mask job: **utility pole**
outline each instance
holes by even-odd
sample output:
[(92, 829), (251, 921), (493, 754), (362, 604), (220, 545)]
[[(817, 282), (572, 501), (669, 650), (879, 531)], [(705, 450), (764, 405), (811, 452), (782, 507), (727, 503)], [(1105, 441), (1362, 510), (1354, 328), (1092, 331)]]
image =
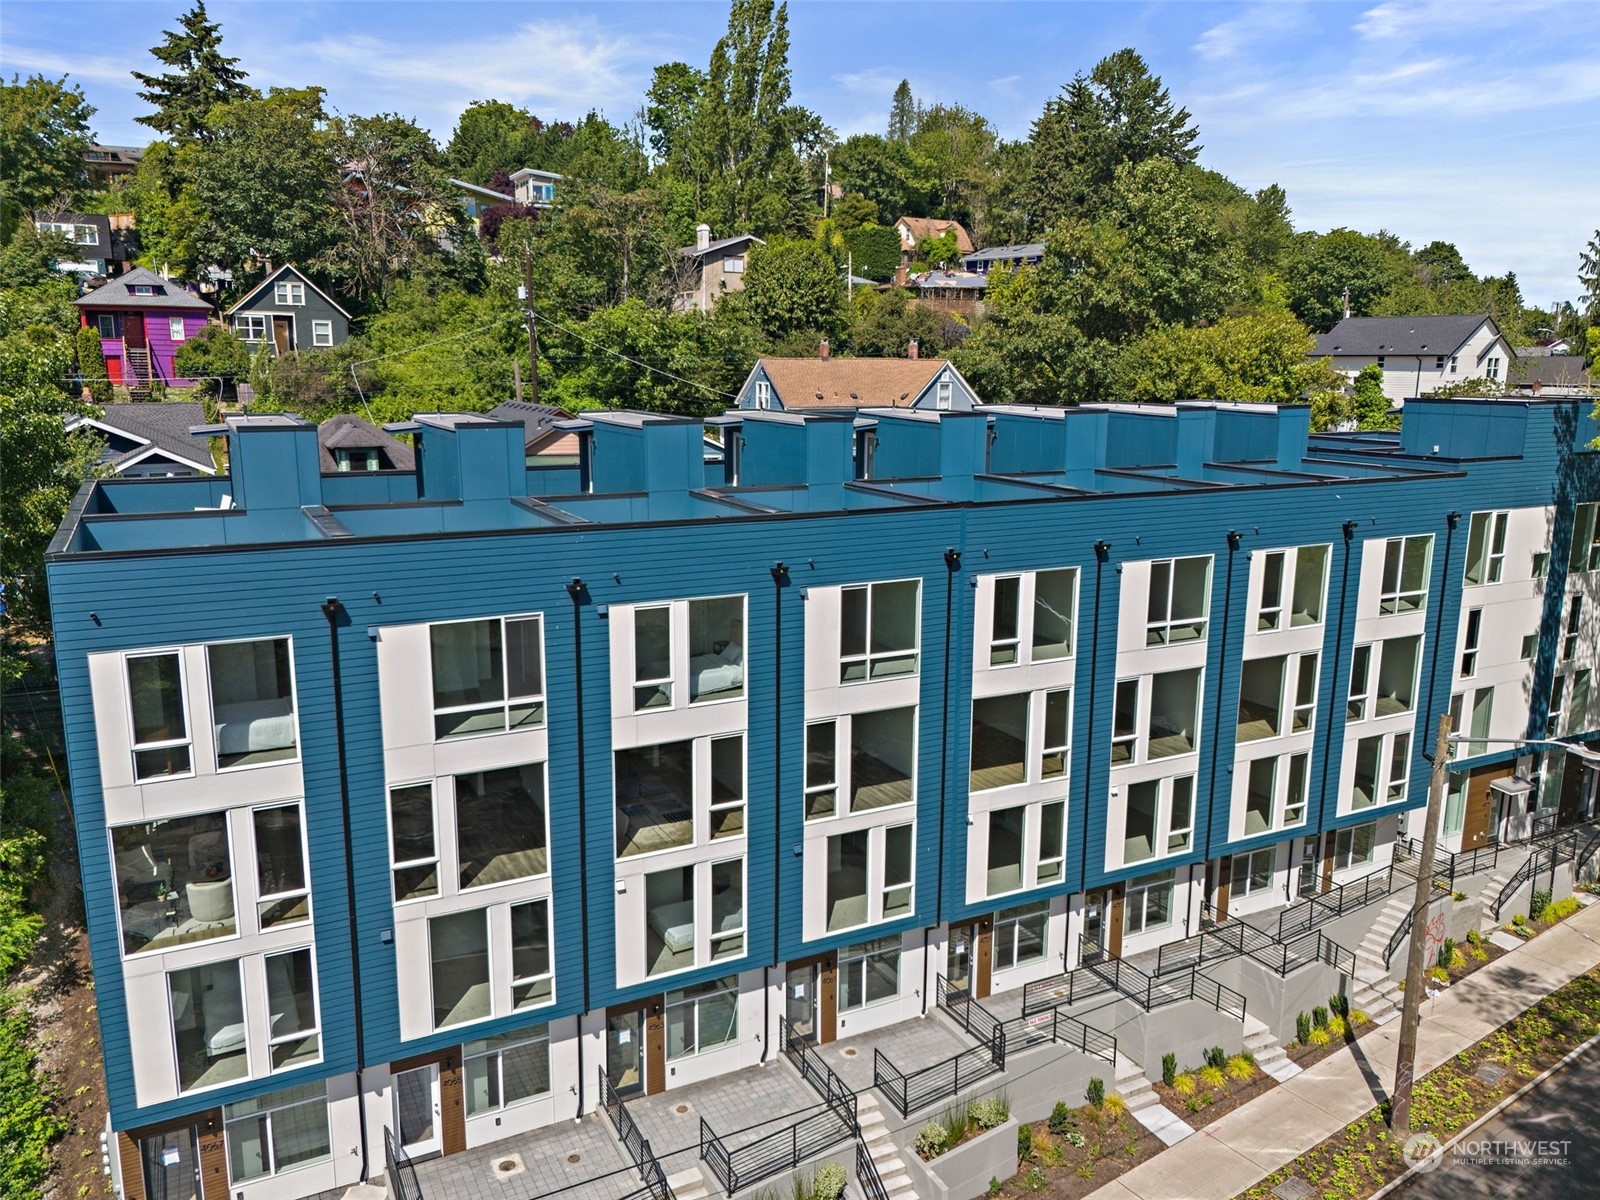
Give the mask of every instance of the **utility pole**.
[(829, 216), (831, 185), (831, 159), (829, 150), (825, 150), (824, 166), (823, 207), (825, 220)]
[(523, 258), (523, 285), (519, 290), (519, 298), (524, 302), (530, 354), (530, 374), (527, 390), (531, 403), (538, 404), (537, 347), (533, 293), (533, 280), (531, 252), (525, 250)]
[(1451, 726), (1449, 713), (1440, 715), (1425, 815), (1425, 825), (1414, 897), (1394, 1089), (1391, 1101), (1390, 1125), (1392, 1138), (1402, 1142), (1410, 1136), (1410, 1116), (1420, 1011), (1425, 985), (1427, 934), (1426, 916), (1433, 889), (1432, 869), (1440, 814), (1446, 789)]

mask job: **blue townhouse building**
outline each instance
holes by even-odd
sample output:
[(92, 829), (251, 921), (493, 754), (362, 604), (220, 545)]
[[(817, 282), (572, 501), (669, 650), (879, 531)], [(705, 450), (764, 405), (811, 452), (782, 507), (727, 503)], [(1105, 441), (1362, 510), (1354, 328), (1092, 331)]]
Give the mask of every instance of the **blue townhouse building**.
[[(1542, 817), (1587, 818), (1594, 785), (1564, 744), (1593, 738), (1594, 588), (1600, 567), (1600, 472), (1587, 407), (1572, 401), (1410, 401), (1399, 434), (1313, 434), (1305, 407), (1224, 406), (733, 411), (709, 421), (612, 411), (572, 421), (577, 465), (528, 467), (522, 425), (477, 415), (425, 414), (394, 430), (414, 439), (415, 470), (322, 475), (315, 426), (289, 416), (229, 417), (227, 475), (91, 481), (79, 491), (47, 561), (119, 1191), (135, 1200), (298, 1200), (381, 1173), (386, 1141), (413, 1157), (455, 1154), (596, 1110), (601, 1092), (657, 1094), (772, 1059), (784, 1028), (823, 1043), (922, 1017), (940, 986), (984, 999), (1106, 956), (1127, 957), (1197, 933), (1203, 922), (1284, 907), (1387, 867), (1401, 833), (1419, 834), (1436, 722), (1450, 712), (1463, 735), (1441, 833), (1451, 851), (1521, 836)], [(726, 450), (707, 464), (707, 427)]]

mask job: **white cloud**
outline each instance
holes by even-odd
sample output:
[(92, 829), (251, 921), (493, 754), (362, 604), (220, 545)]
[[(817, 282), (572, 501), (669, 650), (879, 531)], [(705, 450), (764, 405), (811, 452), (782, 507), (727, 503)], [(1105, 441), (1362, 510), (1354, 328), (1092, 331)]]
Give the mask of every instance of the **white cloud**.
[(1536, 14), (1562, 8), (1573, 9), (1557, 0), (1528, 0), (1515, 4), (1487, 2), (1465, 3), (1460, 0), (1425, 0), (1419, 3), (1403, 3), (1398, 0), (1386, 1), (1364, 12), (1353, 28), (1366, 40), (1377, 41), (1409, 40), (1459, 32), (1464, 29), (1521, 25)]
[[(5, 73), (37, 73), (52, 77), (67, 75), (77, 81), (86, 81), (130, 91), (138, 86), (130, 73), (129, 63), (126, 57), (75, 54), (65, 55), (10, 43), (0, 55), (0, 68)], [(152, 69), (160, 64), (153, 64), (142, 69)]]
[(1247, 46), (1302, 28), (1306, 16), (1300, 5), (1287, 3), (1272, 3), (1251, 6), (1240, 15), (1213, 26), (1202, 32), (1192, 48), (1200, 57), (1209, 61), (1219, 61), (1237, 57)]

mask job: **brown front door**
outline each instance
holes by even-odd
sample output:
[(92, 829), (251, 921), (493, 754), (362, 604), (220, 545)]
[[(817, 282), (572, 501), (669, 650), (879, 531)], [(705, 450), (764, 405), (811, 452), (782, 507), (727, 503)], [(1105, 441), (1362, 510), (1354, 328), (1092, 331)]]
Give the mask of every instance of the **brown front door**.
[(280, 355), (287, 354), (294, 348), (291, 321), (289, 317), (273, 316), (272, 321), (273, 340), (276, 353)]
[(1117, 884), (1111, 889), (1107, 917), (1106, 953), (1113, 958), (1119, 958), (1121, 954), (1123, 938), (1124, 908), (1125, 890), (1123, 884)]
[(144, 315), (138, 312), (128, 312), (124, 318), (124, 342), (127, 347), (135, 349), (142, 349), (146, 347)]
[(1489, 841), (1493, 822), (1494, 802), (1491, 787), (1492, 781), (1508, 773), (1503, 767), (1471, 772), (1467, 781), (1461, 841), (1462, 852), (1470, 851), (1482, 847)]
[(1230, 897), (1232, 856), (1223, 856), (1217, 863), (1216, 887), (1214, 893), (1214, 902), (1215, 920), (1220, 923), (1227, 920)]
[(797, 1035), (816, 1043), (832, 1043), (837, 1037), (837, 952), (805, 959), (789, 961), (786, 965), (785, 985), (786, 1015)]
[(992, 915), (979, 918), (974, 927), (976, 932), (973, 969), (974, 999), (986, 998), (991, 994), (993, 958), (994, 924)]
[(633, 1007), (607, 1009), (606, 1050), (607, 1075), (613, 1089), (623, 1099), (640, 1094), (656, 1094), (664, 1090), (666, 1073), (663, 1007), (658, 996)]

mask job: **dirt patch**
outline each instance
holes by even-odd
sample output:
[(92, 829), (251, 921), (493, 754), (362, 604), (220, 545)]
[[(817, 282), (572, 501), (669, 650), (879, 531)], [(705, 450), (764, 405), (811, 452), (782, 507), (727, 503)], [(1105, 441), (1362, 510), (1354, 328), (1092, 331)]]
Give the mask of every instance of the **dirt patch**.
[(1184, 1093), (1159, 1081), (1152, 1085), (1165, 1107), (1194, 1128), (1200, 1129), (1276, 1086), (1277, 1081), (1252, 1065), (1250, 1077), (1241, 1079), (1225, 1076), (1221, 1086), (1207, 1086), (1195, 1078), (1194, 1090)]
[(1014, 1200), (1037, 1198), (1044, 1200), (1079, 1200), (1165, 1149), (1164, 1143), (1125, 1111), (1114, 1112), (1109, 1106), (1099, 1112), (1088, 1106), (1071, 1111), (1067, 1124), (1058, 1124), (1058, 1132), (1051, 1133), (1048, 1120), (1023, 1127), (1031, 1130), (1031, 1150), (1019, 1163), (1019, 1174), (1003, 1184), (997, 1195)]

